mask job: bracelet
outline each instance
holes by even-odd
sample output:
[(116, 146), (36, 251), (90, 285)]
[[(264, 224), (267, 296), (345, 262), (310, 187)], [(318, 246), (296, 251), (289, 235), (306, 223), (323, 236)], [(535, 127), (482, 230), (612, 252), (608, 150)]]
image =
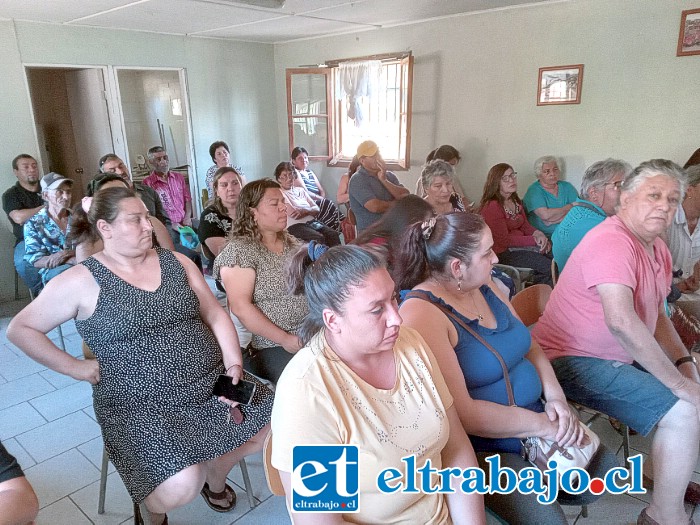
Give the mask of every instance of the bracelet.
[(695, 356), (688, 355), (682, 357), (675, 361), (675, 367), (677, 368), (682, 364), (689, 362), (692, 362), (696, 366), (698, 362)]
[(238, 364), (235, 364), (228, 367), (225, 372), (227, 374), (230, 369), (234, 367), (238, 367), (242, 369), (242, 366)]

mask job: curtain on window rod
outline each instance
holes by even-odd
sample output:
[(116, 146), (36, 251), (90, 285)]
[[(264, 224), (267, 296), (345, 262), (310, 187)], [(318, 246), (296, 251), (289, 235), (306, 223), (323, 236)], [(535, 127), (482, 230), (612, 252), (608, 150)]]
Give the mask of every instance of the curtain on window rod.
[(347, 108), (348, 116), (354, 120), (356, 126), (360, 127), (364, 119), (362, 108), (359, 102), (360, 97), (368, 97), (370, 105), (379, 90), (381, 66), (381, 61), (376, 61), (353, 62), (339, 64), (336, 79), (336, 92), (340, 100), (347, 95)]

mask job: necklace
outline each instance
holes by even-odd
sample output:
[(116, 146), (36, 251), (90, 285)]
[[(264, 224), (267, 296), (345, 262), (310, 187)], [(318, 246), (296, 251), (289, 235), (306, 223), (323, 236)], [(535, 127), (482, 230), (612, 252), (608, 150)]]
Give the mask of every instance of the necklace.
[(470, 293), (470, 294), (474, 308), (475, 311), (470, 312), (472, 313), (476, 313), (477, 316), (479, 321), (483, 321), (484, 319), (483, 315), (480, 313), (477, 307), (475, 299), (473, 293)]
[[(476, 315), (479, 321), (484, 321), (484, 316), (480, 312), (478, 308), (473, 294), (473, 289), (470, 293), (470, 295), (474, 308), (473, 310), (467, 308), (461, 307), (469, 313)], [(433, 276), (432, 279), (438, 286), (451, 295), (453, 295), (443, 284), (443, 283)], [(462, 296), (464, 294), (459, 294)]]
[(515, 219), (519, 214), (520, 212), (520, 208), (519, 204), (516, 203), (513, 210), (509, 209), (504, 202), (504, 203), (503, 207), (506, 214), (507, 218), (511, 219)]

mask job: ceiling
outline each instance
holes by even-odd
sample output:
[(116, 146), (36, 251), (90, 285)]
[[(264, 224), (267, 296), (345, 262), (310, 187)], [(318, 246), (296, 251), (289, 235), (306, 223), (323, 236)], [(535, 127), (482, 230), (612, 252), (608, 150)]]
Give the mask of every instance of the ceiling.
[(268, 8), (259, 6), (281, 3), (281, 0), (3, 0), (0, 4), (0, 18), (78, 26), (134, 30), (170, 34), (185, 35), (271, 43), (279, 43), (322, 36), (349, 33), (408, 24), (435, 18), (542, 3), (551, 3), (565, 0), (286, 0), (282, 8)]

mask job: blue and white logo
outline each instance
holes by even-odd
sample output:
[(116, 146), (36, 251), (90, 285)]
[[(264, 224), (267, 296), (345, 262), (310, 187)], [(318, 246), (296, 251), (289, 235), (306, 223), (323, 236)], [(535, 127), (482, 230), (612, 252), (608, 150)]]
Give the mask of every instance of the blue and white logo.
[(358, 447), (353, 445), (302, 445), (293, 447), (293, 470), (291, 476), (292, 498), (292, 512), (327, 512), (350, 513), (359, 512), (359, 456)]

